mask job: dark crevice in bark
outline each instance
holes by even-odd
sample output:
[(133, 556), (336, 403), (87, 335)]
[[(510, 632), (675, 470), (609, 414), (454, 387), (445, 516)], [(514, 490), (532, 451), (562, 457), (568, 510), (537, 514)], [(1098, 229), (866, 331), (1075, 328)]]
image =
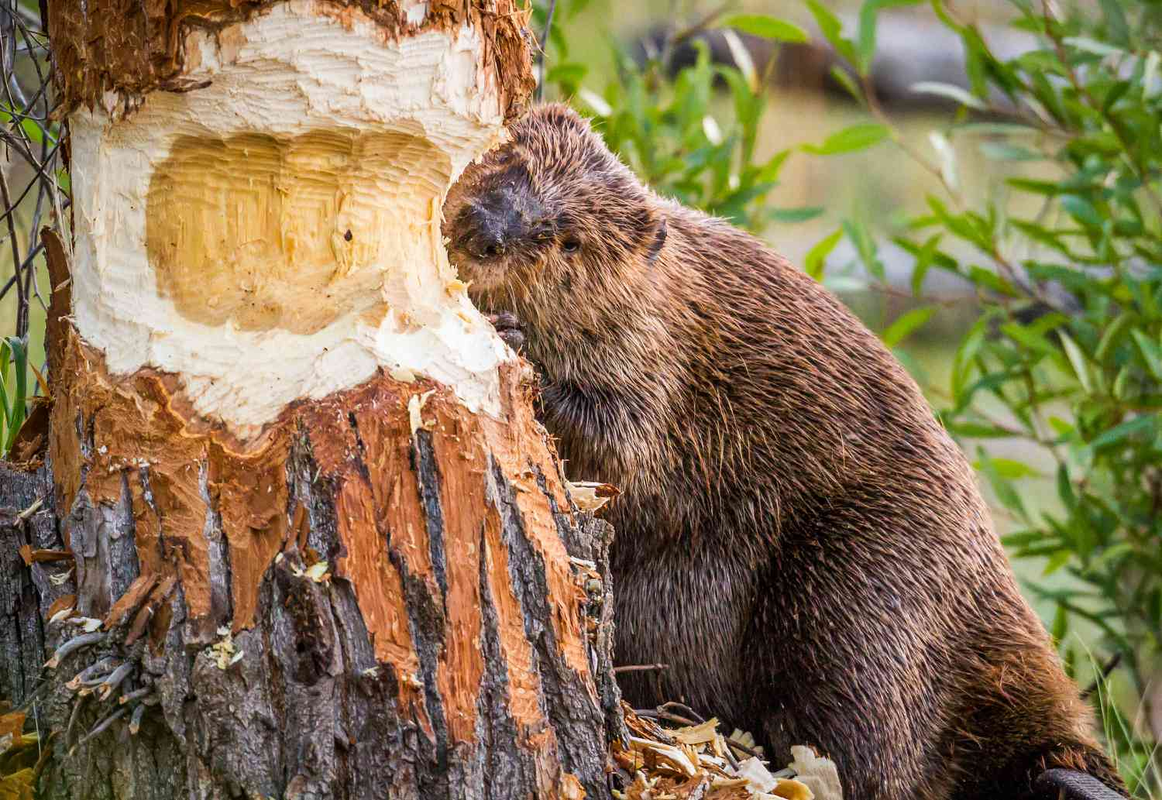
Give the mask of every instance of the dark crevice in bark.
[(365, 462), (366, 448), (359, 429), (358, 420), (354, 411), (350, 411), (347, 416), (348, 422), (356, 438), (356, 443), (358, 450), (357, 466), (362, 477), (366, 480), (371, 481), (370, 473)]
[(199, 472), (199, 491), (207, 509), (204, 533), (208, 543), (208, 558), (211, 610), (211, 616), (216, 625), (229, 624), (233, 618), (233, 583), (230, 546), (223, 530), (216, 494), (210, 491), (207, 472), (204, 466)]
[(448, 763), (448, 733), (445, 712), (437, 681), (437, 664), (443, 644), (444, 618), (442, 607), (437, 605), (423, 580), (410, 574), (406, 559), (394, 547), (390, 552), (391, 561), (401, 577), (408, 608), (409, 628), (418, 658), (427, 714), (431, 722), (435, 743), (434, 755), (436, 771), (439, 777), (437, 785), (427, 786), (421, 785), (421, 790), (437, 792), (442, 796), (448, 791), (446, 770)]
[(420, 497), (424, 508), (429, 544), (430, 556), (435, 576), (442, 595), (441, 604), (445, 609), (448, 589), (446, 556), (444, 539), (445, 523), (440, 497), (441, 480), (432, 442), (432, 434), (428, 431), (420, 429), (413, 434), (411, 456), (412, 468), (417, 474)]
[(114, 600), (123, 594), (140, 574), (140, 566), (136, 546), (136, 530), (133, 518), (127, 474), (122, 472), (122, 493), (109, 530), (110, 539), (108, 564), (110, 571), (109, 575), (110, 595)]

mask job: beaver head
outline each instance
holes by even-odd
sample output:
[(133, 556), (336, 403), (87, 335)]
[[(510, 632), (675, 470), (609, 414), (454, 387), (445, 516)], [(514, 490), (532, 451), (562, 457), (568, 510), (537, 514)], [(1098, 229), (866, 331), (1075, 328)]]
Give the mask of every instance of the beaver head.
[(469, 285), (469, 295), (484, 310), (515, 311), (527, 326), (547, 315), (557, 319), (570, 306), (591, 304), (592, 298), (633, 284), (664, 241), (664, 221), (650, 195), (577, 113), (561, 104), (537, 106), (511, 128), (509, 141), (469, 166), (449, 194), (443, 210), (451, 260)]

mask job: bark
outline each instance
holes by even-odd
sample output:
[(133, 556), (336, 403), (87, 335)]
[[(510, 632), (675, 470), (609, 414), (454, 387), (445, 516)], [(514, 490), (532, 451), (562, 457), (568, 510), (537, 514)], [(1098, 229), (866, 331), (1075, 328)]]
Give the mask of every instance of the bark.
[[(74, 110), (74, 244), (44, 234), (53, 294), (48, 331), (52, 402), (21, 441), (48, 441), (40, 462), (0, 471), (0, 692), (53, 737), (53, 759), (40, 784), (50, 798), (605, 797), (609, 740), (624, 735), (612, 667), (607, 525), (577, 512), (547, 437), (532, 415), (529, 376), (467, 303), (439, 245), (439, 203), (456, 172), (524, 102), (530, 73), (521, 17), (507, 1), (349, 4), (339, 2), (142, 4), (65, 0), (50, 5), (50, 28), (61, 64), (66, 107)], [(244, 26), (261, 19), (268, 25), (303, 26), (304, 53), (312, 36), (334, 36), (353, 56), (332, 74), (303, 74), (262, 139), (249, 133), (278, 88), (256, 94), (255, 117), (235, 132), (239, 115), (199, 116), (199, 91), (232, 103), (248, 91), (247, 54), (279, 39)], [(391, 67), (448, 47), (430, 74), (453, 134), (413, 94), (394, 117), (361, 101), (320, 111), (310, 81), (345, 80), (336, 93), (400, 78)], [(254, 264), (247, 241), (221, 260), (206, 255), (250, 224), (274, 230)], [(393, 192), (396, 217), (384, 217), (366, 185)], [(125, 157), (155, 178), (141, 183), (105, 158)], [(159, 135), (171, 144), (159, 155), (139, 144)], [(198, 216), (225, 202), (218, 228)], [(327, 241), (309, 238), (322, 225), (341, 233)], [(214, 161), (234, 157), (244, 154), (216, 179)], [(310, 375), (292, 369), (311, 359), (325, 366)], [(221, 289), (181, 295), (200, 281)], [(200, 154), (197, 169), (180, 166), (189, 153)], [(332, 113), (350, 128), (330, 130)]]
[[(24, 705), (37, 698), (40, 726), (60, 732), (55, 763), (44, 779), (48, 797), (549, 797), (605, 797), (606, 735), (618, 731), (617, 696), (610, 659), (607, 585), (566, 559), (562, 539), (603, 572), (609, 536), (606, 524), (569, 513), (554, 463), (532, 461), (506, 475), (505, 454), (467, 448), (473, 423), (443, 413), (433, 395), (427, 404), (435, 424), (408, 437), (406, 404), (382, 380), (297, 415), (279, 467), (285, 470), (285, 536), (255, 586), (253, 624), (228, 633), (236, 595), (228, 588), (248, 553), (232, 548), (223, 529), (222, 502), (208, 501), (204, 536), (219, 552), (209, 558), (210, 618), (193, 616), (183, 580), (171, 581), (163, 564), (183, 564), (178, 545), (147, 534), (134, 508), (135, 490), (144, 496), (151, 477), (148, 468), (113, 469), (108, 498), (84, 481), (60, 526), (72, 547), (74, 561), (22, 563), (18, 548), (60, 549), (48, 470), (0, 473), (0, 505), (5, 507), (0, 579), (0, 640), (5, 661), (3, 694)], [(100, 641), (65, 657), (54, 671), (40, 669), (58, 643), (83, 635), (71, 622), (47, 623), (51, 604), (75, 593), (79, 617), (103, 617)], [(81, 698), (63, 684), (102, 660), (94, 680), (129, 664), (127, 676), (105, 700), (95, 691)], [(468, 457), (477, 463), (455, 478), (440, 469)], [(93, 454), (117, 439), (96, 435), (81, 445)], [(105, 732), (75, 747), (102, 720), (122, 714)], [(38, 501), (49, 503), (22, 524), (14, 516)], [(212, 457), (188, 470), (197, 477), (217, 471)], [(108, 462), (92, 461), (88, 474), (108, 471)], [(196, 477), (208, 498), (210, 481)]]

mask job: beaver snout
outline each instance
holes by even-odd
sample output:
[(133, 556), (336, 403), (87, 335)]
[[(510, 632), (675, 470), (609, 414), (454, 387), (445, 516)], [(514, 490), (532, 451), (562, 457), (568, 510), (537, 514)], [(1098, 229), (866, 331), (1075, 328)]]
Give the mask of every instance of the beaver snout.
[(500, 257), (533, 233), (533, 228), (542, 215), (540, 204), (526, 193), (506, 185), (480, 194), (467, 202), (456, 219), (456, 245), (477, 260), (483, 261)]

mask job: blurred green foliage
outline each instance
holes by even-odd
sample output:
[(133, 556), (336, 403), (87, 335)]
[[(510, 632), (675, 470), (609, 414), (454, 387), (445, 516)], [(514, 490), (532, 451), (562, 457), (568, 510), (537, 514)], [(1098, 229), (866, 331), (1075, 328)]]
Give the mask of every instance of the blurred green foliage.
[[(1143, 720), (1156, 715), (1162, 605), (1162, 242), (1162, 197), (1160, 193), (1162, 98), (1159, 40), (1162, 6), (1133, 0), (1105, 0), (1085, 10), (1055, 12), (1050, 5), (1014, 0), (1015, 26), (1036, 35), (1037, 47), (1009, 61), (996, 58), (979, 29), (957, 19), (949, 5), (933, 0), (932, 10), (963, 42), (971, 91), (935, 84), (923, 87), (961, 102), (961, 109), (943, 130), (934, 131), (931, 170), (944, 183), (944, 194), (927, 196), (927, 211), (908, 220), (891, 238), (914, 257), (912, 288), (922, 304), (924, 276), (931, 268), (954, 273), (977, 292), (981, 315), (957, 347), (948, 395), (937, 411), (951, 433), (976, 440), (977, 465), (1015, 529), (1003, 538), (1014, 559), (1044, 559), (1044, 576), (1067, 572), (1067, 582), (1031, 581), (1028, 589), (1057, 606), (1051, 629), (1072, 672), (1084, 662), (1116, 665), (1131, 687), (1126, 704), (1106, 695), (1100, 704), (1108, 736), (1131, 787), (1150, 792), (1157, 781), (1152, 732)], [(986, 157), (1008, 166), (1002, 190), (977, 200), (962, 195), (956, 180), (955, 148), (946, 143), (962, 139), (974, 142)], [(1056, 502), (1049, 509), (1027, 505), (1023, 484), (1041, 473), (1045, 463), (1056, 485)], [(857, 229), (847, 231), (873, 280), (883, 280), (875, 241)], [(891, 137), (899, 139), (862, 80), (854, 92)], [(864, 30), (872, 16), (864, 10), (854, 71), (864, 79), (867, 61), (858, 55), (875, 37)], [(995, 456), (993, 444), (1004, 440), (1008, 452), (1016, 440), (1031, 458), (1019, 460)], [(1078, 621), (1099, 633), (1088, 641), (1066, 636)], [(1037, 163), (1037, 179), (1022, 176), (1015, 165)], [(1022, 212), (1031, 196), (1037, 213)]]
[[(1107, 738), (1133, 791), (1156, 794), (1158, 777), (1148, 719), (1162, 715), (1162, 657), (1162, 186), (1162, 4), (1145, 0), (1101, 0), (1080, 10), (1024, 0), (1012, 0), (1015, 27), (1035, 35), (1036, 47), (1009, 61), (995, 57), (982, 31), (940, 0), (920, 12), (933, 14), (963, 42), (969, 88), (933, 83), (912, 87), (960, 106), (930, 137), (931, 154), (912, 146), (876, 101), (869, 78), (879, 13), (890, 6), (919, 5), (919, 0), (866, 0), (851, 33), (825, 3), (805, 0), (817, 26), (844, 63), (831, 73), (866, 109), (866, 119), (801, 149), (814, 158), (896, 143), (899, 157), (914, 159), (939, 179), (944, 191), (927, 197), (926, 210), (889, 230), (875, 230), (853, 215), (811, 250), (803, 267), (818, 280), (834, 267), (840, 244), (850, 245), (865, 286), (892, 290), (880, 253), (888, 242), (910, 254), (913, 307), (881, 332), (885, 342), (895, 349), (930, 321), (941, 305), (923, 293), (932, 269), (955, 274), (976, 296), (980, 315), (956, 347), (949, 386), (932, 398), (947, 429), (972, 449), (1008, 532), (1004, 540), (1015, 560), (1034, 560), (1044, 574), (1026, 589), (1056, 607), (1051, 628), (1069, 670), (1095, 684), (1092, 697), (1102, 716)], [(614, 44), (619, 75), (598, 94), (585, 86), (586, 66), (569, 60), (566, 3), (551, 38), (547, 84), (592, 118), (610, 146), (656, 190), (760, 233), (772, 221), (791, 222), (818, 216), (819, 208), (774, 208), (770, 202), (789, 149), (756, 161), (755, 140), (766, 107), (765, 76), (756, 74), (744, 47), (730, 42), (736, 66), (713, 65), (703, 46), (695, 63), (667, 77), (671, 47), (706, 24), (733, 24), (739, 30), (783, 41), (803, 41), (800, 28), (761, 14), (707, 21), (675, 32), (642, 64)], [(999, 185), (984, 198), (968, 197), (958, 184), (956, 144), (970, 143), (998, 166)], [(1048, 479), (1056, 486), (1052, 503), (1030, 503), (1027, 482)], [(724, 87), (729, 103), (717, 99), (716, 86)]]
[[(762, 160), (756, 160), (756, 140), (769, 99), (761, 89), (765, 76), (758, 74), (739, 36), (730, 32), (732, 49), (741, 59), (740, 68), (712, 64), (706, 45), (696, 40), (697, 62), (670, 78), (666, 68), (674, 48), (703, 28), (699, 25), (674, 32), (651, 58), (639, 65), (618, 42), (611, 42), (618, 76), (598, 93), (582, 86), (589, 69), (585, 64), (569, 60), (568, 39), (561, 30), (570, 15), (586, 4), (581, 3), (560, 3), (547, 49), (552, 66), (546, 70), (546, 83), (591, 118), (609, 146), (654, 190), (727, 219), (754, 232), (762, 231), (771, 221), (798, 222), (820, 215), (822, 208), (771, 208), (767, 203), (768, 195), (778, 185), (779, 173), (791, 152), (785, 149)], [(796, 25), (760, 15), (737, 15), (727, 20), (749, 33), (781, 41), (807, 41), (807, 34)], [(534, 12), (534, 28), (543, 29), (546, 3), (537, 3)], [(715, 88), (724, 85), (731, 103), (720, 102)]]

